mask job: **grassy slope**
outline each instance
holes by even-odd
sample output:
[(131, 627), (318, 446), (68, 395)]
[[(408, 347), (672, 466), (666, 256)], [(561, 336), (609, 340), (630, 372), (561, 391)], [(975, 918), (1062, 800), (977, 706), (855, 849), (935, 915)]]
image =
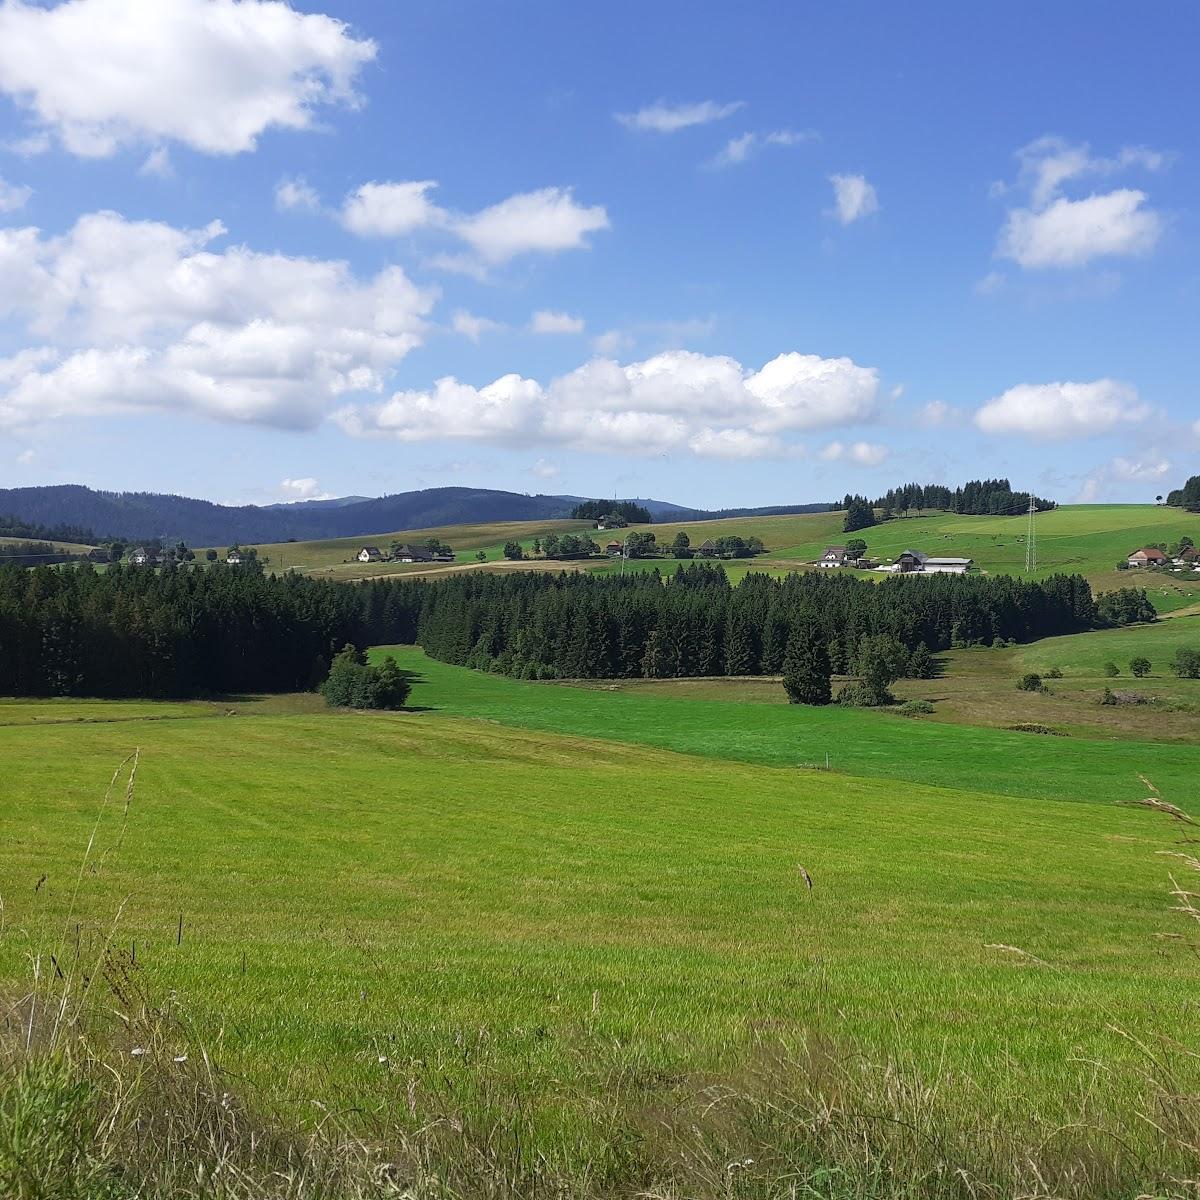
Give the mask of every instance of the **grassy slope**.
[[(910, 721), (891, 713), (837, 708), (813, 709), (781, 705), (642, 694), (639, 687), (608, 689), (522, 682), (438, 663), (410, 646), (384, 649), (418, 677), (411, 702), (448, 714), (471, 716), (559, 734), (600, 737), (720, 759), (783, 766), (823, 764), (827, 753), (834, 770), (904, 786), (927, 784), (1040, 799), (1116, 801), (1140, 796), (1139, 772), (1150, 773), (1161, 788), (1188, 801), (1193, 792), (1198, 756), (1164, 749), (1150, 740), (1055, 738), (929, 721)], [(1013, 695), (1020, 703), (1009, 720), (1038, 720), (1025, 714), (1025, 697)]]
[[(842, 1038), (901, 1048), (926, 1069), (972, 1076), (992, 1106), (1053, 1115), (1093, 1055), (1110, 1063), (1127, 1052), (1108, 1022), (1143, 1033), (1171, 1010), (1170, 1031), (1186, 1040), (1200, 1033), (1191, 960), (1164, 950), (1155, 933), (1173, 928), (1163, 859), (1173, 828), (1156, 814), (1102, 803), (1111, 763), (1093, 762), (1095, 787), (1065, 803), (771, 768), (501, 727), (444, 715), (322, 714), (0, 727), (0, 885), (6, 903), (0, 969), (15, 989), (28, 970), (27, 952), (63, 924), (98, 800), (117, 761), (140, 745), (137, 791), (123, 838), (116, 806), (102, 826), (76, 914), (88, 929), (105, 927), (128, 897), (115, 945), (137, 944), (137, 978), (155, 1000), (172, 992), (185, 1022), (210, 1040), (224, 1027), (218, 1057), (304, 1120), (311, 1096), (404, 1112), (411, 1093), (420, 1124), (429, 1093), (454, 1106), (482, 1094), (519, 1097), (543, 1130), (547, 1154), (589, 1143), (592, 1100), (615, 1085), (652, 1097), (692, 1073), (735, 1066), (752, 1036), (806, 1022)], [(924, 757), (943, 778), (971, 751), (965, 741), (942, 759), (930, 741), (901, 745), (880, 737), (896, 775)], [(585, 693), (598, 731), (625, 704)], [(416, 698), (446, 702), (453, 679), (433, 673)], [(542, 687), (559, 711), (579, 712), (572, 692)], [(1053, 966), (1039, 966), (996, 946), (1017, 946)], [(668, 703), (654, 710), (665, 731), (676, 719)], [(502, 713), (524, 689), (515, 684), (495, 707)], [(816, 880), (808, 892), (796, 864)]]
[[(1067, 506), (1037, 517), (1039, 577), (1059, 571), (1083, 572), (1098, 591), (1133, 584), (1147, 585), (1160, 612), (1200, 601), (1200, 575), (1133, 574), (1115, 571), (1116, 561), (1147, 542), (1173, 542), (1186, 533), (1200, 542), (1200, 516), (1149, 505)], [(587, 522), (558, 522), (486, 524), (397, 533), (365, 539), (344, 539), (260, 547), (276, 566), (295, 567), (342, 579), (411, 572), (420, 568), (381, 563), (365, 567), (347, 562), (365, 541), (386, 545), (393, 537), (410, 540), (436, 534), (454, 546), (463, 562), (483, 548), (490, 563), (501, 558), (504, 541), (518, 540), (529, 550), (534, 540), (550, 531), (579, 531), (591, 528)], [(935, 554), (972, 557), (983, 571), (1023, 574), (1025, 558), (1025, 518), (963, 517), (937, 513), (895, 521), (861, 532), (872, 554), (888, 559), (909, 546)], [(661, 543), (667, 543), (680, 531), (688, 533), (694, 545), (726, 533), (762, 537), (768, 553), (754, 565), (730, 563), (730, 575), (737, 579), (748, 569), (766, 569), (777, 573), (809, 563), (829, 544), (845, 541), (840, 512), (663, 524), (649, 527)], [(675, 569), (670, 560), (654, 564), (636, 564), (640, 569)], [(604, 572), (619, 569), (617, 563), (599, 562), (590, 568)], [(596, 534), (598, 542), (611, 535)]]
[[(64, 553), (84, 554), (95, 547), (91, 545), (48, 540), (48, 544), (55, 549)], [(28, 544), (30, 542), (45, 542), (46, 539), (31, 537), (0, 537), (0, 545)]]

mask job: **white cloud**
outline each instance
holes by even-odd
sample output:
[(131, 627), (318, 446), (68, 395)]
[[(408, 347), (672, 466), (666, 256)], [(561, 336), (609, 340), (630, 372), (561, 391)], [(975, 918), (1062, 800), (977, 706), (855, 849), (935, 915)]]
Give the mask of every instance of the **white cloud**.
[(499, 331), (505, 327), (502, 323), (489, 318), (474, 315), (465, 310), (459, 309), (452, 314), (451, 324), (453, 331), (468, 338), (477, 344), (484, 333)]
[(833, 441), (824, 447), (819, 456), (826, 461), (847, 461), (861, 466), (876, 467), (886, 460), (890, 452), (884, 445), (862, 441), (858, 441), (848, 444), (838, 441)]
[(70, 0), (51, 6), (9, 0), (0, 7), (0, 87), (29, 112), (37, 136), (51, 131), (69, 152), (86, 157), (106, 157), (125, 144), (174, 140), (209, 154), (231, 154), (253, 150), (260, 135), (268, 129), (309, 129), (320, 106), (357, 103), (353, 85), (359, 69), (376, 56), (375, 43), (353, 37), (344, 23), (325, 15), (301, 13), (273, 0)]
[(275, 208), (279, 211), (300, 211), (315, 212), (320, 211), (321, 203), (318, 192), (301, 177), (281, 179), (277, 184), (274, 193)]
[(959, 423), (962, 418), (961, 411), (941, 400), (934, 400), (927, 403), (918, 410), (917, 419), (919, 424), (928, 427), (937, 427)]
[(1087, 383), (1063, 382), (1036, 385), (1026, 384), (1017, 385), (985, 403), (975, 414), (975, 422), (985, 433), (1022, 435), (1044, 439), (1056, 439), (1093, 436), (1110, 432), (1121, 425), (1138, 423), (1150, 415), (1150, 408), (1139, 399), (1136, 389), (1129, 385), (1109, 378)]
[[(1020, 166), (1016, 188), (1028, 193), (1028, 205), (1010, 208), (995, 253), (1028, 269), (1081, 267), (1097, 258), (1141, 256), (1155, 249), (1166, 223), (1160, 214), (1148, 206), (1148, 194), (1138, 189), (1123, 188), (1073, 199), (1064, 194), (1065, 184), (1090, 177), (1105, 177), (1135, 169), (1158, 171), (1170, 162), (1170, 155), (1144, 147), (1125, 147), (1113, 158), (1094, 157), (1086, 144), (1072, 144), (1055, 137), (1043, 137), (1017, 151)], [(1013, 190), (999, 184), (1000, 195)]]
[(363, 237), (398, 237), (425, 226), (441, 224), (447, 215), (429, 199), (428, 193), (437, 186), (436, 181), (372, 182), (364, 184), (344, 199), (340, 222), (351, 232)]
[(879, 208), (878, 198), (875, 188), (861, 175), (848, 175), (836, 174), (829, 177), (834, 191), (836, 207), (834, 214), (842, 225), (846, 225), (877, 212)]
[(16, 462), (21, 465), (29, 465), (37, 458), (34, 449), (28, 448), (19, 453), (16, 457)]
[(169, 179), (173, 177), (174, 171), (169, 152), (167, 148), (162, 145), (151, 150), (139, 168), (138, 174), (145, 177), (154, 177), (162, 179)]
[(17, 211), (25, 205), (33, 193), (33, 189), (27, 186), (11, 184), (0, 177), (0, 213), (7, 213)]
[(311, 477), (294, 478), (286, 478), (280, 482), (280, 490), (288, 502), (333, 499), (333, 494), (322, 491), (316, 479)]
[(623, 351), (631, 348), (635, 340), (629, 333), (618, 329), (610, 329), (592, 339), (592, 347), (595, 353), (603, 357), (615, 357)]
[(538, 478), (547, 480), (559, 477), (562, 469), (544, 458), (539, 458), (532, 467), (528, 468), (528, 473)]
[(578, 334), (584, 332), (585, 324), (582, 318), (563, 312), (548, 310), (538, 310), (532, 315), (529, 328), (533, 334)]
[(738, 165), (747, 161), (763, 149), (772, 146), (790, 147), (816, 139), (818, 135), (813, 131), (779, 130), (765, 133), (751, 131), (730, 139), (718, 154), (711, 159), (707, 165), (715, 169)]
[(991, 271), (976, 282), (973, 289), (976, 294), (983, 296), (995, 294), (1004, 288), (1006, 281), (1004, 274), (998, 271)]
[(1172, 463), (1158, 456), (1136, 459), (1116, 457), (1091, 472), (1086, 479), (1078, 497), (1079, 502), (1089, 503), (1104, 499), (1112, 494), (1115, 489), (1124, 489), (1133, 484), (1163, 485), (1171, 480)]
[(1164, 222), (1157, 212), (1143, 206), (1148, 197), (1140, 190), (1122, 189), (1076, 201), (1060, 197), (1042, 211), (1019, 208), (1010, 211), (997, 251), (1001, 257), (1009, 258), (1026, 268), (1067, 267), (1082, 266), (1096, 258), (1111, 256), (1139, 256), (1149, 252), (1157, 245)]
[(596, 448), (646, 454), (688, 449), (697, 454), (744, 458), (790, 451), (780, 434), (861, 422), (874, 416), (878, 391), (878, 373), (844, 358), (828, 359), (794, 353), (782, 354), (755, 372), (731, 358), (672, 350), (624, 367), (609, 359), (595, 359), (547, 384), (509, 374), (480, 389), (447, 376), (427, 390), (398, 392), (380, 404), (347, 406), (336, 417), (345, 429), (354, 435), (385, 435), (409, 442), (451, 439)]
[(583, 206), (576, 203), (570, 189), (552, 187), (514, 195), (476, 214), (456, 220), (453, 231), (469, 244), (486, 263), (501, 264), (521, 254), (535, 251), (550, 253), (588, 246), (587, 235), (610, 227), (607, 213), (602, 206)]
[[(1153, 172), (1164, 168), (1171, 159), (1170, 155), (1141, 146), (1125, 146), (1112, 158), (1094, 157), (1086, 143), (1072, 144), (1059, 137), (1045, 135), (1016, 151), (1019, 162), (1019, 185), (1028, 190), (1031, 208), (1038, 209), (1044, 208), (1061, 195), (1064, 184), (1073, 179), (1090, 176), (1108, 176), (1137, 167)], [(1009, 189), (1000, 185), (1001, 194)]]
[(578, 205), (569, 188), (552, 187), (514, 195), (474, 214), (456, 214), (433, 203), (429, 194), (438, 184), (428, 181), (368, 182), (346, 196), (339, 218), (345, 229), (365, 237), (396, 237), (424, 228), (437, 228), (465, 242), (474, 253), (440, 253), (429, 259), (429, 266), (484, 279), (490, 266), (499, 266), (522, 254), (534, 252), (549, 253), (589, 247), (588, 235), (610, 227), (605, 207)]
[(743, 107), (744, 101), (721, 103), (712, 100), (690, 103), (680, 103), (672, 104), (661, 100), (655, 104), (643, 108), (633, 113), (614, 114), (616, 119), (627, 127), (635, 130), (663, 133), (673, 133), (686, 128), (709, 123), (726, 118)]
[(369, 279), (356, 278), (346, 263), (259, 253), (242, 246), (213, 249), (225, 231), (218, 221), (201, 230), (182, 230), (162, 223), (128, 221), (113, 212), (85, 215), (63, 236), (44, 238), (36, 228), (0, 229), (0, 316), (24, 320), (28, 336), (39, 343), (0, 363), (0, 426), (22, 426), (66, 416), (152, 409), (193, 412), (225, 420), (257, 422), (287, 428), (311, 427), (323, 417), (329, 399), (351, 392), (381, 390), (394, 366), (422, 340), (436, 293), (417, 288), (398, 267), (388, 267)]

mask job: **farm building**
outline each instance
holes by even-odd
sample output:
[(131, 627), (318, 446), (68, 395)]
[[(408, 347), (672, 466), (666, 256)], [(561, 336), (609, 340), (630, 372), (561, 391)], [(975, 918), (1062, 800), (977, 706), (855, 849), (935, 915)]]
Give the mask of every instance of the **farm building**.
[(1200, 554), (1194, 546), (1190, 546), (1182, 548), (1174, 559), (1175, 564), (1179, 566), (1195, 566), (1200, 564)]
[(844, 567), (849, 561), (845, 546), (829, 546), (823, 553), (818, 561), (817, 565), (822, 568)]
[(425, 562), (434, 562), (434, 556), (427, 548), (414, 546), (410, 544), (405, 544), (396, 547), (393, 556), (395, 560), (406, 563)]
[(157, 556), (151, 551), (143, 547), (138, 547), (129, 555), (129, 560), (133, 565), (142, 566), (148, 565), (152, 566), (157, 565)]
[(880, 570), (905, 574), (930, 573), (945, 573), (962, 574), (970, 570), (974, 564), (972, 558), (930, 556), (922, 552), (909, 549), (902, 552), (891, 566), (879, 568)]
[(364, 563), (378, 562), (383, 560), (383, 555), (379, 548), (375, 546), (363, 546), (356, 557), (359, 562)]
[(226, 560), (226, 565), (240, 565), (243, 561), (241, 553), (236, 550), (231, 550), (227, 553)]
[(1132, 568), (1137, 568), (1149, 566), (1163, 566), (1167, 561), (1167, 556), (1162, 550), (1156, 547), (1144, 547), (1135, 551), (1128, 556), (1127, 565)]
[(707, 558), (716, 557), (718, 550), (715, 541), (708, 539), (698, 548), (697, 557)]
[(623, 543), (616, 541), (610, 541), (605, 548), (606, 554), (610, 557), (617, 557), (622, 555), (623, 551)]

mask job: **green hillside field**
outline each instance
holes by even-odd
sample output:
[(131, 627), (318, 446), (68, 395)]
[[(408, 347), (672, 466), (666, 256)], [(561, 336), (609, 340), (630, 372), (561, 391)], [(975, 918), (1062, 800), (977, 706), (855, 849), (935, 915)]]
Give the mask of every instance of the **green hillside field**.
[[(1156, 607), (1163, 612), (1200, 602), (1200, 573), (1149, 572), (1140, 575), (1115, 569), (1118, 561), (1143, 544), (1173, 543), (1186, 534), (1200, 543), (1200, 515), (1152, 505), (1064, 506), (1036, 517), (1038, 578), (1060, 571), (1084, 573), (1097, 591), (1135, 584), (1148, 587)], [(412, 573), (431, 574), (445, 568), (387, 563), (361, 565), (351, 560), (365, 542), (386, 548), (392, 539), (407, 541), (435, 535), (451, 544), (460, 555), (455, 569), (471, 565), (478, 550), (484, 550), (489, 565), (502, 563), (504, 542), (516, 539), (530, 552), (534, 541), (548, 532), (580, 532), (590, 529), (590, 522), (513, 522), (406, 531), (364, 538), (260, 546), (274, 569), (296, 569), (333, 578), (353, 579)], [(1024, 517), (975, 517), (933, 513), (899, 519), (859, 532), (872, 556), (887, 561), (908, 547), (941, 556), (971, 557), (984, 572), (1024, 574), (1026, 522)], [(705, 540), (729, 534), (761, 537), (768, 550), (758, 559), (727, 564), (733, 580), (752, 568), (778, 574), (810, 565), (828, 545), (844, 543), (841, 512), (787, 516), (736, 518), (703, 522), (665, 523), (646, 527), (664, 545), (682, 530), (697, 547)], [(626, 563), (624, 569), (674, 569), (674, 561), (667, 559)], [(597, 561), (585, 566), (604, 573), (622, 569), (619, 562)], [(622, 534), (593, 534), (600, 543)]]
[[(1196, 1044), (1195, 959), (1168, 940), (1187, 928), (1169, 911), (1171, 820), (1113, 800), (1136, 799), (1153, 746), (1042, 740), (857, 714), (644, 698), (496, 679), (429, 663), (407, 650), (404, 661), (420, 674), (410, 713), (261, 712), (245, 701), (218, 715), (207, 705), (85, 707), (36, 724), (9, 704), (1, 731), (0, 884), (5, 902), (0, 971), (12, 996), (29, 989), (30, 962), (87, 963), (109, 946), (97, 1007), (125, 1064), (147, 1035), (112, 1020), (111, 1009), (137, 994), (175, 1014), (169, 1033), (137, 1068), (166, 1070), (203, 1047), (229, 1096), (290, 1125), (314, 1125), (336, 1107), (340, 1127), (426, 1140), (457, 1169), (519, 1181), (514, 1196), (554, 1181), (578, 1194), (631, 1194), (668, 1168), (742, 1148), (751, 1194), (773, 1195), (782, 1175), (821, 1181), (826, 1143), (759, 1125), (788, 1088), (789, 1105), (829, 1087), (901, 1124), (885, 1126), (918, 1158), (935, 1130), (939, 1157), (978, 1177), (1065, 1170), (1084, 1183), (1052, 1195), (1135, 1195), (1182, 1166), (1171, 1143), (1138, 1116), (1155, 1098), (1162, 1035)], [(1194, 804), (1195, 756), (1174, 755), (1153, 774), (1170, 798)], [(78, 872), (111, 773), (137, 747), (140, 760), (128, 810), (122, 777)], [(826, 745), (838, 770), (797, 769)], [(715, 1098), (747, 1103), (709, 1125)], [(864, 1196), (844, 1162), (845, 1189), (810, 1194)], [(726, 1194), (699, 1177), (686, 1194)], [(1176, 1082), (1195, 1088), (1186, 1058)]]

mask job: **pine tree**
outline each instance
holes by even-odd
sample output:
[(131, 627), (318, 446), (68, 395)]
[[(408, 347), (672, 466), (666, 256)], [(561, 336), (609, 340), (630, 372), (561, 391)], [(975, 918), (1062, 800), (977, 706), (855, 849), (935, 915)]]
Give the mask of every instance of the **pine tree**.
[(832, 698), (830, 657), (821, 631), (816, 626), (811, 626), (796, 632), (789, 640), (783, 668), (783, 685), (791, 704), (828, 705)]

